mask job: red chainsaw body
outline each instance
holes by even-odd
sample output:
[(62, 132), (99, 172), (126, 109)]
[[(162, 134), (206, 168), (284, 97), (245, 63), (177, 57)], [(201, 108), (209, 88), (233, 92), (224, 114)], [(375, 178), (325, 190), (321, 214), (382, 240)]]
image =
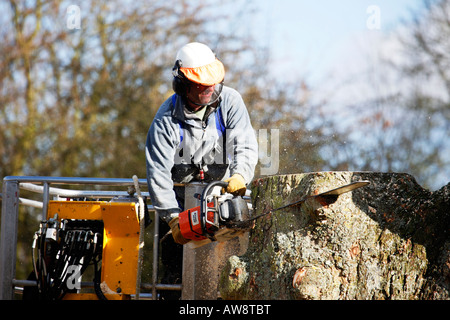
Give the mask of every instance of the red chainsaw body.
[[(198, 206), (184, 211), (179, 214), (179, 224), (181, 233), (184, 238), (197, 241), (207, 239), (202, 229), (201, 212), (201, 208), (202, 207)], [(205, 222), (206, 232), (213, 232), (218, 229), (207, 221), (215, 221), (214, 212), (207, 210), (207, 218)], [(214, 207), (214, 203), (212, 201), (206, 205), (211, 208)]]

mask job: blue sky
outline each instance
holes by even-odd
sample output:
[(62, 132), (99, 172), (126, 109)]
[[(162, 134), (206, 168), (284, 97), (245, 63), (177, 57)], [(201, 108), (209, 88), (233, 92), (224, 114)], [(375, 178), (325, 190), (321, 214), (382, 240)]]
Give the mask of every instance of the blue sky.
[[(271, 49), (274, 69), (279, 70), (283, 73), (293, 71), (314, 79), (321, 76), (343, 56), (347, 56), (360, 49), (354, 39), (360, 37), (388, 34), (399, 26), (402, 19), (407, 19), (411, 17), (411, 10), (416, 10), (423, 5), (421, 0), (321, 0), (315, 1), (303, 0), (260, 0), (253, 3), (258, 12), (257, 17), (254, 23), (261, 25), (253, 31), (263, 44), (267, 44)], [(379, 7), (380, 29), (370, 30), (366, 24), (372, 13), (366, 10), (373, 5)]]

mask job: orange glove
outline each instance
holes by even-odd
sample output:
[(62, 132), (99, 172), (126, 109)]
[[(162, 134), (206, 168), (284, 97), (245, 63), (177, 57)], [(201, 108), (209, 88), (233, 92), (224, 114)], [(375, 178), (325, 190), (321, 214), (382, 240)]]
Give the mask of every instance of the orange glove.
[(224, 180), (224, 181), (229, 183), (226, 189), (226, 192), (236, 195), (244, 196), (246, 191), (246, 184), (244, 178), (239, 174), (234, 174), (229, 178)]
[(169, 226), (170, 226), (172, 232), (172, 236), (175, 242), (179, 244), (183, 245), (191, 241), (189, 240), (184, 238), (181, 233), (179, 225), (179, 218), (177, 217), (175, 218), (174, 218), (169, 222)]

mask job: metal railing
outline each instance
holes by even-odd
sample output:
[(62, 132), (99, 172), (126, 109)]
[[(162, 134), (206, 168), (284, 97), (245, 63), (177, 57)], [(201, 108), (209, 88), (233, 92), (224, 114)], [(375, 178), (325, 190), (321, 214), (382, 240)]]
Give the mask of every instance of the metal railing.
[[(0, 300), (13, 300), (15, 287), (36, 286), (36, 281), (16, 279), (15, 269), (17, 250), (18, 228), (19, 205), (29, 206), (42, 209), (42, 220), (46, 220), (49, 200), (52, 196), (56, 201), (65, 198), (95, 198), (104, 199), (130, 195), (131, 191), (85, 190), (78, 190), (57, 188), (50, 185), (88, 185), (97, 186), (134, 187), (134, 179), (110, 178), (83, 178), (28, 176), (7, 176), (3, 180), (1, 223), (0, 248)], [(181, 290), (182, 285), (157, 284), (158, 272), (159, 228), (159, 216), (152, 206), (148, 206), (149, 211), (154, 212), (153, 249), (153, 264), (152, 283), (141, 283), (140, 288), (152, 290), (152, 299), (157, 299), (157, 290)], [(20, 197), (20, 189), (42, 194), (42, 201), (38, 201)], [(138, 184), (147, 187), (147, 180), (138, 178)], [(148, 196), (148, 192), (141, 192), (142, 197)]]

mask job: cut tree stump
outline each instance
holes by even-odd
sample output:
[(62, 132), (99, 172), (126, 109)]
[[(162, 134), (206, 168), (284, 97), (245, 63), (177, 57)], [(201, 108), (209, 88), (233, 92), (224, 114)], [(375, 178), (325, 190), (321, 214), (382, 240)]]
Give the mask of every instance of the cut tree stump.
[(369, 180), (370, 185), (342, 195), (333, 203), (328, 205), (313, 197), (299, 206), (277, 211), (258, 219), (249, 234), (248, 248), (244, 254), (231, 256), (221, 271), (218, 288), (223, 299), (365, 299), (448, 299), (450, 284), (450, 207), (449, 184), (434, 192), (428, 191), (418, 185), (413, 177), (407, 174), (362, 172), (321, 172), (315, 173), (273, 176), (253, 181), (252, 200), (256, 215), (300, 199), (359, 180)]

